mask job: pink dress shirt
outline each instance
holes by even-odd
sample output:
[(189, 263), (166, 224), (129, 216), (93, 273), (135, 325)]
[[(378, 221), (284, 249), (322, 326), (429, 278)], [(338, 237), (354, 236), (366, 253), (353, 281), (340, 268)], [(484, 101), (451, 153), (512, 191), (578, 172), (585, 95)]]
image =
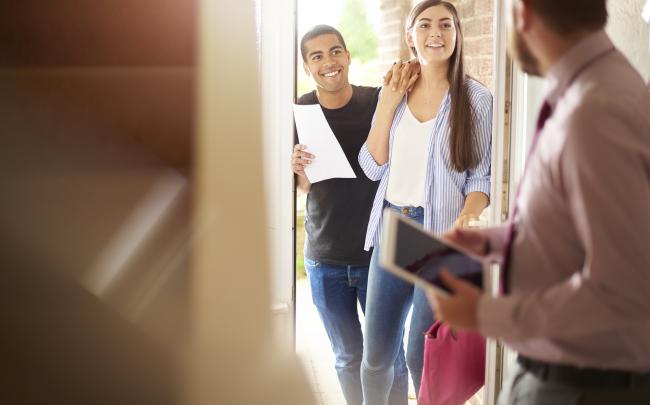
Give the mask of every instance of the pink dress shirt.
[[(512, 246), (510, 274), (510, 294), (502, 297), (482, 296), (478, 309), (479, 327), (482, 334), (501, 339), (520, 353), (534, 359), (582, 367), (650, 372), (650, 95), (641, 77), (601, 30), (572, 48), (549, 70), (550, 91), (546, 98), (554, 111), (541, 132), (538, 145), (529, 160), (527, 172), (518, 198), (517, 233)], [(495, 259), (503, 260), (507, 225), (487, 230)]]

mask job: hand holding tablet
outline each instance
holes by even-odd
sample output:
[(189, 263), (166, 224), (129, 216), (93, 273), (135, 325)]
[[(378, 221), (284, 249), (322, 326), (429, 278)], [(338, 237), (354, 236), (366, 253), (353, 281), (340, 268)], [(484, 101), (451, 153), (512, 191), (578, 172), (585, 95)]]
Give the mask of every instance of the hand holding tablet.
[(440, 294), (449, 295), (449, 289), (445, 286), (440, 277), (440, 272), (445, 268), (452, 274), (471, 283), (479, 288), (483, 285), (484, 264), (480, 258), (452, 243), (424, 230), (421, 225), (400, 215), (392, 210), (385, 210), (384, 215), (384, 225), (380, 260), (383, 267), (404, 279), (420, 286), (425, 289), (432, 290)]

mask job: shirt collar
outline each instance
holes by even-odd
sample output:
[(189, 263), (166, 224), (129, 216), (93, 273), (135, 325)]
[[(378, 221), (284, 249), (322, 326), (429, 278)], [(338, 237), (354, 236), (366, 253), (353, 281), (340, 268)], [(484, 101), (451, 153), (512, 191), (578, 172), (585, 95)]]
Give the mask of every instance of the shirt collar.
[(553, 110), (564, 92), (580, 72), (595, 59), (604, 53), (614, 48), (613, 44), (603, 29), (594, 33), (577, 43), (564, 54), (550, 69), (547, 76), (549, 89), (546, 100)]

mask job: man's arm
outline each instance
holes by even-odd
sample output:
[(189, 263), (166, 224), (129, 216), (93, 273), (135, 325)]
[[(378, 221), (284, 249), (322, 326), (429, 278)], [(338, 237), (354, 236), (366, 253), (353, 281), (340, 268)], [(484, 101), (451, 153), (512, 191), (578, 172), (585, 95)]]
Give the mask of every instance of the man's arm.
[(508, 223), (489, 228), (476, 230), (470, 229), (455, 228), (442, 235), (442, 237), (471, 252), (478, 257), (482, 258), (486, 263), (494, 263), (499, 264), (503, 262), (507, 240), (508, 228)]
[(296, 188), (299, 192), (300, 193), (305, 194), (309, 193), (311, 185), (311, 184), (307, 178), (303, 176), (297, 175), (296, 178)]
[(584, 264), (570, 277), (552, 286), (525, 294), (494, 298), (483, 296), (478, 307), (479, 329), (487, 335), (515, 341), (540, 337), (568, 340), (619, 329), (623, 330), (650, 318), (650, 302), (647, 298), (650, 294), (650, 251), (646, 243), (650, 238), (650, 212), (647, 208), (648, 197), (647, 166), (650, 159), (650, 144), (641, 135), (649, 130), (633, 124), (636, 120), (623, 111), (607, 107), (606, 111), (581, 111), (574, 114), (574, 120), (561, 156), (560, 175), (572, 221), (579, 238), (579, 249), (584, 250)]

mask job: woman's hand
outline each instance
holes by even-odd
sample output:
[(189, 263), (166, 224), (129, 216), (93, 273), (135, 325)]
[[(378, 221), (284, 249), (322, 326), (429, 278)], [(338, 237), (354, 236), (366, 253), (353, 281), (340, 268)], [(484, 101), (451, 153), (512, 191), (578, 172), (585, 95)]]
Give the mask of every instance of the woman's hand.
[(488, 196), (482, 192), (473, 191), (468, 194), (465, 200), (465, 202), (460, 214), (454, 224), (454, 228), (471, 228), (470, 221), (478, 220), (478, 217), (488, 204), (489, 200)]
[(442, 238), (449, 241), (458, 246), (465, 249), (480, 258), (485, 258), (490, 252), (489, 238), (483, 230), (474, 230), (458, 228), (455, 228), (443, 234), (442, 233)]
[(473, 213), (461, 213), (454, 223), (453, 227), (456, 228), (471, 228), (475, 227), (470, 224), (471, 221), (476, 221), (479, 219), (478, 215), (477, 215)]

